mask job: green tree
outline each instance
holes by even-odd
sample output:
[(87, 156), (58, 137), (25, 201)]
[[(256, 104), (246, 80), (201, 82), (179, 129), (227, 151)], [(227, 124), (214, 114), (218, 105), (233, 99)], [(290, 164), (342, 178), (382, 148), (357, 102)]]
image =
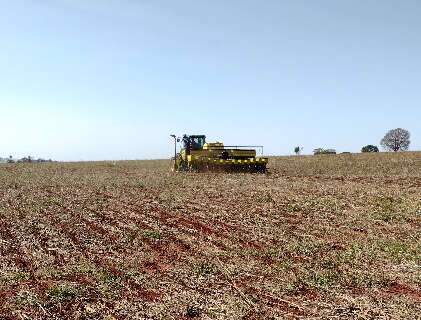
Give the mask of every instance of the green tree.
[(379, 148), (377, 146), (373, 145), (367, 145), (363, 147), (361, 151), (363, 153), (374, 153), (379, 152)]
[(297, 155), (299, 155), (301, 152), (303, 148), (302, 148), (299, 146), (298, 146), (294, 148), (294, 153)]

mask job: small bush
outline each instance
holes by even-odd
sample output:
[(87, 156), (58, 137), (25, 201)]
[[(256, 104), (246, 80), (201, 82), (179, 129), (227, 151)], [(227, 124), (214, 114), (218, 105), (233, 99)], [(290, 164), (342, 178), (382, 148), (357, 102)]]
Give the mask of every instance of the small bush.
[(161, 234), (159, 232), (155, 231), (148, 230), (143, 232), (143, 236), (146, 238), (159, 240), (161, 238)]
[(196, 274), (200, 276), (207, 276), (215, 273), (217, 270), (216, 266), (212, 263), (207, 261), (202, 261), (194, 265), (193, 269)]
[(52, 300), (61, 301), (71, 300), (75, 297), (77, 296), (77, 290), (74, 288), (68, 285), (64, 284), (52, 287), (48, 290), (47, 294)]

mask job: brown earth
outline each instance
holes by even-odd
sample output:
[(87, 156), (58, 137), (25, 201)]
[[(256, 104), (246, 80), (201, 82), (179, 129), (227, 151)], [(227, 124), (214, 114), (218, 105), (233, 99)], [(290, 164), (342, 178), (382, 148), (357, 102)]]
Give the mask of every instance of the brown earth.
[(301, 319), (310, 318), (333, 319), (419, 319), (421, 277), (420, 268), (421, 246), (421, 153), (416, 153), (272, 158), (269, 175), (241, 174), (171, 174), (168, 161), (148, 161), (84, 163), (24, 164), (0, 166), (0, 319)]

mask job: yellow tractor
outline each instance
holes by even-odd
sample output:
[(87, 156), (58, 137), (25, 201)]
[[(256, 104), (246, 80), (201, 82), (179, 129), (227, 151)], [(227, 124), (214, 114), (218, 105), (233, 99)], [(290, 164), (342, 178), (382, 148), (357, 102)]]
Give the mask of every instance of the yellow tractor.
[[(261, 149), (263, 154), (263, 146), (224, 146), (224, 144), (219, 142), (211, 143), (206, 143), (206, 135), (185, 135), (181, 138), (171, 135), (174, 139), (175, 153), (173, 160), (173, 171), (194, 171), (198, 172), (205, 171), (245, 172), (258, 173), (266, 173), (267, 168), (268, 158), (256, 156), (256, 149)], [(177, 153), (176, 142), (181, 142), (183, 148)]]

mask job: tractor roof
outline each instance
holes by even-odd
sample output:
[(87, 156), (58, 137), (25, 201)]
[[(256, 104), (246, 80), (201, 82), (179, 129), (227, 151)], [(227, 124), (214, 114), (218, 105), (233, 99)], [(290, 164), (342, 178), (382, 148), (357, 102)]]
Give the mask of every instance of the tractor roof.
[(192, 138), (204, 138), (207, 136), (203, 135), (186, 135)]

